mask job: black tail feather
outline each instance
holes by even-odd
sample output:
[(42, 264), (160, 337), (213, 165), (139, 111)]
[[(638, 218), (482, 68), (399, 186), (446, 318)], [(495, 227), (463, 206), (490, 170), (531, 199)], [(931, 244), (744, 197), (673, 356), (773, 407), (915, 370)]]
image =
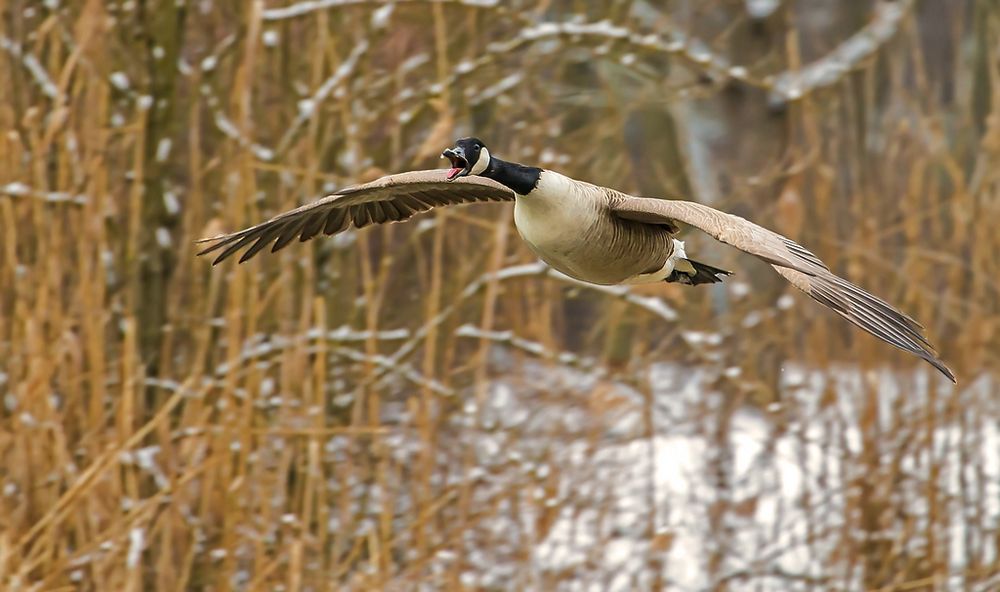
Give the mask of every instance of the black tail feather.
[(676, 282), (689, 285), (696, 285), (710, 283), (718, 283), (723, 281), (723, 276), (728, 276), (733, 272), (713, 267), (696, 261), (686, 260), (694, 269), (694, 273), (680, 271), (676, 269), (666, 278), (665, 282)]

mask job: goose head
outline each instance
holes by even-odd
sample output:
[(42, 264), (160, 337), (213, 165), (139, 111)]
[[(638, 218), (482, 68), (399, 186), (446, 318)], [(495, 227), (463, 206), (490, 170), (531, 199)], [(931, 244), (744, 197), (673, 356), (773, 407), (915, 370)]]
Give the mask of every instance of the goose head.
[(443, 151), (441, 157), (450, 159), (451, 167), (446, 177), (450, 181), (459, 177), (471, 175), (480, 175), (490, 167), (490, 154), (484, 143), (476, 138), (470, 137), (457, 140), (454, 146)]

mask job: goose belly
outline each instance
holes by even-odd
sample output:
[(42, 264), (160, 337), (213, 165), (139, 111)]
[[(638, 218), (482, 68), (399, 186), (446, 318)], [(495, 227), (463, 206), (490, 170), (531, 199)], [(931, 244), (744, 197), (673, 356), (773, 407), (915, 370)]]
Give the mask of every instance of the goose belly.
[[(521, 237), (538, 257), (557, 270), (573, 278), (591, 283), (605, 285), (660, 280), (651, 276), (660, 274), (670, 253), (670, 238), (665, 232), (649, 231), (650, 227), (642, 228), (637, 224), (620, 221), (609, 216), (603, 217), (592, 209), (558, 209), (541, 214), (518, 198), (514, 209), (515, 224)], [(667, 269), (664, 277), (671, 271)]]

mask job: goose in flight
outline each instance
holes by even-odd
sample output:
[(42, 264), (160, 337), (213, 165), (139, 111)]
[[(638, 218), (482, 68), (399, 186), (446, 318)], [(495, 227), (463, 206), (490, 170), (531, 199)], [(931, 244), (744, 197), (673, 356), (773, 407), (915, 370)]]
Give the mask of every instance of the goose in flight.
[(240, 264), (270, 245), (273, 253), (298, 238), (302, 242), (321, 234), (332, 235), (353, 227), (402, 221), (435, 207), (486, 201), (514, 202), (514, 223), (521, 237), (538, 257), (560, 272), (582, 281), (602, 285), (645, 283), (666, 281), (692, 285), (718, 282), (731, 273), (688, 258), (683, 243), (675, 238), (681, 222), (695, 227), (718, 240), (764, 260), (793, 285), (855, 325), (887, 343), (922, 358), (954, 382), (955, 375), (938, 357), (918, 322), (872, 294), (834, 274), (816, 255), (788, 238), (741, 218), (695, 202), (638, 197), (564, 176), (554, 171), (505, 161), (493, 155), (478, 138), (463, 138), (441, 154), (451, 162), (451, 169), (414, 171), (386, 176), (368, 183), (347, 188), (243, 230), (198, 241), (210, 244), (198, 254), (217, 253), (214, 265), (242, 251)]

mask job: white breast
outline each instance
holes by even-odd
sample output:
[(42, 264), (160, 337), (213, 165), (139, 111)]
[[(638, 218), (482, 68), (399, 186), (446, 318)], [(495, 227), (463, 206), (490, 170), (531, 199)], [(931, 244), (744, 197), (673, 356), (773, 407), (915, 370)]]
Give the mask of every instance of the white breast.
[(626, 223), (614, 218), (608, 210), (608, 189), (571, 179), (550, 171), (543, 171), (536, 187), (530, 194), (516, 197), (514, 216), (519, 233), (534, 253), (554, 268), (576, 279), (602, 285), (610, 285), (625, 282), (661, 281), (673, 271), (674, 260), (663, 261), (669, 254), (670, 234), (636, 223)]
[(553, 171), (543, 171), (535, 188), (528, 196), (517, 196), (514, 211), (515, 224), (523, 239), (537, 250), (562, 250), (579, 241), (581, 233), (597, 221), (597, 209), (600, 202), (596, 187), (578, 182)]
[(598, 247), (591, 238), (600, 222), (599, 209), (603, 203), (600, 188), (575, 181), (553, 171), (543, 171), (535, 189), (526, 196), (517, 196), (514, 211), (515, 226), (523, 239), (541, 259), (564, 273), (576, 278), (590, 281), (592, 274), (588, 272), (587, 265), (596, 257), (593, 249)]

